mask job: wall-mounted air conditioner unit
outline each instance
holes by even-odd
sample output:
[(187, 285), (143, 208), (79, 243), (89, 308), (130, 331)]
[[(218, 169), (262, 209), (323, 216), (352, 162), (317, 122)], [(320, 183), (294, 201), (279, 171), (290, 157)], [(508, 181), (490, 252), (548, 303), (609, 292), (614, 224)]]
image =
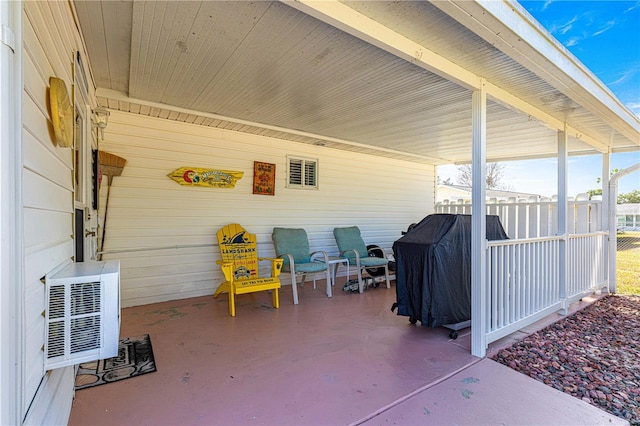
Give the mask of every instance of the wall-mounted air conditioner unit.
[(109, 261), (72, 263), (46, 277), (45, 369), (49, 370), (67, 366), (116, 356), (118, 351), (120, 324), (120, 300), (119, 283), (120, 267), (119, 260), (107, 260)]

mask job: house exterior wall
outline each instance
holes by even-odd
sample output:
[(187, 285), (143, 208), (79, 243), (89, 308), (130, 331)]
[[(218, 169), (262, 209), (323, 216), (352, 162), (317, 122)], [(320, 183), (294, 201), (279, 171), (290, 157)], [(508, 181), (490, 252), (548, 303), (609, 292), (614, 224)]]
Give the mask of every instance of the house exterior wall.
[[(393, 243), (408, 226), (434, 211), (435, 166), (382, 158), (231, 131), (113, 111), (100, 149), (128, 160), (120, 176), (114, 178), (109, 194), (103, 259), (118, 258), (121, 262), (121, 305), (129, 306), (211, 294), (224, 278), (215, 262), (220, 257), (215, 234), (220, 227), (235, 221), (257, 236), (259, 256), (275, 255), (271, 235), (273, 227), (299, 227), (307, 230), (312, 250), (325, 250), (331, 255), (338, 255), (332, 231), (334, 227), (358, 225), (366, 243), (380, 245), (390, 252)], [(244, 175), (233, 189), (181, 186), (166, 175), (183, 166), (242, 171)], [(286, 155), (318, 160), (318, 189), (295, 189), (286, 187)], [(276, 184), (274, 196), (252, 194), (253, 161), (276, 164)], [(103, 177), (100, 203), (102, 216), (106, 200), (107, 184)], [(283, 285), (290, 284), (288, 276), (282, 275)]]
[(629, 204), (618, 204), (616, 212), (617, 226), (618, 231), (640, 231), (640, 203), (631, 203)]
[(22, 169), (22, 204), (24, 271), (24, 280), (18, 284), (24, 297), (23, 316), (16, 325), (23, 333), (22, 361), (20, 371), (22, 386), (20, 409), (25, 424), (66, 424), (70, 412), (74, 388), (74, 367), (61, 368), (45, 372), (44, 365), (45, 322), (42, 314), (45, 310), (45, 286), (41, 278), (73, 259), (74, 254), (73, 227), (74, 211), (73, 148), (56, 147), (53, 129), (51, 125), (48, 89), (50, 77), (55, 76), (65, 81), (68, 92), (72, 97), (74, 55), (82, 47), (69, 4), (65, 2), (23, 2), (23, 79), (21, 139), (23, 160)]
[(470, 192), (444, 185), (437, 185), (437, 202), (443, 202), (444, 200), (448, 200), (451, 202), (456, 202), (460, 199), (469, 200), (471, 199), (471, 194)]

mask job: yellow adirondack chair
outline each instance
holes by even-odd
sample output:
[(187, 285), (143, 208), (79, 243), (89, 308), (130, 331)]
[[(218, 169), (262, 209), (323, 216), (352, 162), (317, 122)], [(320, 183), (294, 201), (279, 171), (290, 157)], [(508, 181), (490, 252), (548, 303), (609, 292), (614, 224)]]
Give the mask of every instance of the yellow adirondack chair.
[[(235, 295), (268, 290), (272, 290), (273, 308), (279, 308), (279, 296), (278, 292), (281, 285), (278, 277), (281, 271), (283, 259), (271, 258), (258, 258), (255, 234), (249, 234), (240, 224), (229, 224), (220, 229), (217, 234), (221, 257), (216, 263), (220, 265), (226, 281), (220, 284), (214, 294), (214, 298), (223, 293), (229, 293), (229, 312), (231, 316), (235, 316)], [(271, 277), (262, 278), (258, 276), (258, 261), (271, 260)]]

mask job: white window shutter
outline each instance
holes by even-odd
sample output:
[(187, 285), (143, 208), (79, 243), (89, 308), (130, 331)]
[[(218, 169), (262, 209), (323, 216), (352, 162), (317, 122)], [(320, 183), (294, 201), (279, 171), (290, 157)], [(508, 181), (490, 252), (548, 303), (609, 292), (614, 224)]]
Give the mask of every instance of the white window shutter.
[(314, 159), (311, 159), (292, 157), (287, 156), (287, 187), (291, 188), (312, 189), (318, 189), (318, 161)]

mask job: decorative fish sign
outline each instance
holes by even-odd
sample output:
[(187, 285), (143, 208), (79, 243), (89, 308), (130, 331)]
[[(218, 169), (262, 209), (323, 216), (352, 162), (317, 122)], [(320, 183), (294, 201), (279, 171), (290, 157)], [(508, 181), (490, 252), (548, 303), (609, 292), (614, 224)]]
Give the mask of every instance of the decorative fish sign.
[(192, 186), (199, 186), (221, 188), (234, 188), (237, 180), (243, 177), (244, 172), (191, 167), (182, 167), (166, 175), (181, 185)]

